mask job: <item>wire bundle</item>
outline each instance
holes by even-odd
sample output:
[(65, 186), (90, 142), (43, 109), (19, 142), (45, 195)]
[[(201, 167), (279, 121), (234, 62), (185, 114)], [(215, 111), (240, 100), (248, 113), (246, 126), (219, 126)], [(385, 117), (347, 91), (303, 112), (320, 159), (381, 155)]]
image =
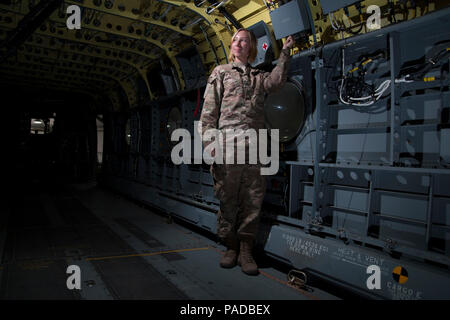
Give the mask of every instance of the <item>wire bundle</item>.
[[(379, 85), (377, 89), (373, 90), (373, 87), (364, 82), (360, 82), (361, 78), (341, 78), (341, 83), (339, 91), (339, 98), (340, 102), (347, 105), (362, 106), (371, 106), (381, 98), (390, 86), (391, 82), (389, 79), (384, 81)], [(367, 94), (364, 97), (363, 94)]]
[(390, 79), (384, 81), (374, 90), (374, 86), (365, 82), (365, 66), (374, 61), (374, 59), (385, 58), (386, 54), (382, 52), (372, 55), (372, 58), (366, 58), (356, 67), (347, 72), (351, 74), (358, 70), (358, 76), (347, 77), (345, 74), (345, 52), (343, 47), (342, 50), (342, 77), (339, 90), (339, 98), (340, 102), (346, 105), (359, 106), (363, 107), (372, 105), (382, 98), (384, 94), (389, 88), (391, 83)]

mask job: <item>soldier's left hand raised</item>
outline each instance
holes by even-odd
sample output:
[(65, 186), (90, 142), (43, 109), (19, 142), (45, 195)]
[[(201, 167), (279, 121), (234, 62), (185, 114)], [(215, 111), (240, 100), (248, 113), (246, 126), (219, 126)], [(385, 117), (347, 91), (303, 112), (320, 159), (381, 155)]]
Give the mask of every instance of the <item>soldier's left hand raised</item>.
[(288, 36), (286, 39), (285, 43), (284, 41), (283, 49), (291, 49), (293, 46), (295, 42), (292, 36)]

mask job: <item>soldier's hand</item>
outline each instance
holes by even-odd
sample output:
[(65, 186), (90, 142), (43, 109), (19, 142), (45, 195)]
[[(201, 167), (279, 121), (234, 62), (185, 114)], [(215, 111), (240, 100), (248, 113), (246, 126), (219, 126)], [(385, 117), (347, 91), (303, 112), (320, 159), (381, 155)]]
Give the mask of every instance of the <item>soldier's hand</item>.
[(293, 46), (295, 42), (292, 36), (288, 36), (286, 39), (285, 43), (284, 41), (283, 49), (291, 49)]

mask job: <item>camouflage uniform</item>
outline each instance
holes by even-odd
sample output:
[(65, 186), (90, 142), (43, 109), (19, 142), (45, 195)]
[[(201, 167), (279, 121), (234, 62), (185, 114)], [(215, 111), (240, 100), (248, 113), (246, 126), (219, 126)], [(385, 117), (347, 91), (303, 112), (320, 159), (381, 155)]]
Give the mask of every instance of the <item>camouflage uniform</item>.
[[(223, 131), (227, 129), (265, 129), (264, 106), (264, 95), (277, 90), (283, 86), (286, 80), (289, 60), (289, 49), (283, 49), (276, 67), (270, 73), (255, 69), (251, 69), (251, 65), (234, 62), (224, 65), (217, 66), (209, 77), (204, 96), (204, 103), (201, 116), (202, 128), (202, 134), (209, 129), (218, 129)], [(220, 209), (218, 215), (218, 237), (225, 241), (230, 238), (242, 240), (256, 240), (257, 230), (261, 206), (264, 198), (266, 186), (265, 176), (260, 175), (261, 164), (212, 164), (211, 171), (214, 181), (214, 194), (220, 201)], [(205, 148), (207, 143), (203, 143)]]

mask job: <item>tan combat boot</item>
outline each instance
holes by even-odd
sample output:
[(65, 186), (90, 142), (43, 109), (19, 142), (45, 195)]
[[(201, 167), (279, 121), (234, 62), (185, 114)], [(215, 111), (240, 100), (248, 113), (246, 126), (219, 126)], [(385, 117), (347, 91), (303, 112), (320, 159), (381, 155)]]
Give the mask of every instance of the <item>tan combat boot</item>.
[(227, 250), (220, 260), (220, 266), (223, 268), (232, 268), (236, 266), (239, 247), (239, 243), (237, 240), (233, 239), (231, 240), (227, 240), (226, 242)]
[(258, 268), (252, 256), (252, 249), (253, 247), (252, 240), (241, 240), (240, 245), (240, 252), (238, 260), (238, 264), (240, 265), (243, 272), (249, 275), (256, 275), (259, 273)]

